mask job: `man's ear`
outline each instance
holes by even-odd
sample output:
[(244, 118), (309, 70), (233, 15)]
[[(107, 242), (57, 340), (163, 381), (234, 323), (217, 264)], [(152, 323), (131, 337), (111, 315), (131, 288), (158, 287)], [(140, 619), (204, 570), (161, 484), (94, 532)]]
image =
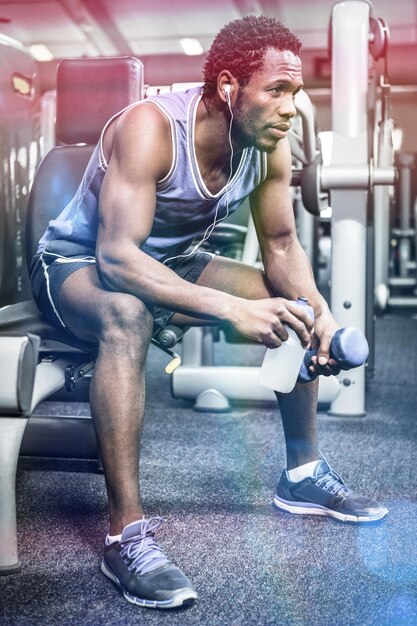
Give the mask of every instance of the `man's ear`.
[(236, 83), (236, 81), (232, 75), (229, 71), (226, 70), (220, 74), (218, 80), (218, 92), (220, 99), (225, 100), (230, 106), (231, 98), (232, 94)]

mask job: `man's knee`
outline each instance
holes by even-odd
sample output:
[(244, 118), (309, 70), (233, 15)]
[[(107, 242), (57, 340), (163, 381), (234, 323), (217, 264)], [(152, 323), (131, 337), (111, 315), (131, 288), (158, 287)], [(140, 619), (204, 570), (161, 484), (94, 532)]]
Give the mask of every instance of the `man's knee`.
[(146, 304), (136, 297), (129, 294), (116, 293), (108, 292), (99, 313), (101, 322), (100, 335), (100, 341), (122, 342), (124, 344), (149, 344), (152, 335), (153, 321), (152, 313)]

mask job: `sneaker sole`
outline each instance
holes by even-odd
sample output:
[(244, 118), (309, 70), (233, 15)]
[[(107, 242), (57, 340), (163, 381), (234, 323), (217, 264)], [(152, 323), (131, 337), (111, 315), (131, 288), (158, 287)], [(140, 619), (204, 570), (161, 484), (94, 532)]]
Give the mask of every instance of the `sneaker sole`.
[(193, 589), (187, 588), (182, 589), (175, 593), (173, 597), (167, 600), (161, 601), (154, 601), (141, 598), (132, 595), (123, 589), (123, 587), (119, 580), (109, 568), (108, 568), (103, 560), (101, 564), (101, 571), (121, 589), (124, 597), (128, 602), (146, 608), (168, 609), (181, 607), (190, 605), (197, 599), (198, 595)]
[(380, 513), (373, 516), (365, 516), (367, 517), (344, 514), (328, 508), (318, 505), (306, 503), (296, 503), (285, 500), (275, 495), (273, 502), (274, 506), (279, 509), (293, 514), (304, 515), (314, 515), (330, 517), (343, 522), (352, 522), (357, 523), (378, 521), (384, 518), (388, 513), (388, 509), (382, 510)]

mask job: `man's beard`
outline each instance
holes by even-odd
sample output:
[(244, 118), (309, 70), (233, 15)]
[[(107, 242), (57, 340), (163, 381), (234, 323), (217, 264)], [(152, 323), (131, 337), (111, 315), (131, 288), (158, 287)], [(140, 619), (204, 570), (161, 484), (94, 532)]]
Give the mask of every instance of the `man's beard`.
[[(260, 151), (269, 154), (273, 153), (277, 146), (279, 139), (272, 139), (268, 144), (261, 138), (259, 138), (259, 132), (256, 131), (256, 124), (242, 110), (242, 104), (241, 95), (239, 94), (234, 110), (234, 117), (233, 130), (240, 144), (246, 147), (255, 147)], [(251, 132), (244, 129), (249, 127), (253, 131)]]
[(273, 140), (272, 138), (271, 142), (266, 143), (265, 140), (261, 139), (254, 134), (250, 134), (242, 130), (240, 123), (236, 129), (238, 134), (240, 143), (242, 141), (244, 145), (248, 147), (253, 147), (257, 149), (261, 152), (268, 154), (271, 154), (276, 150), (279, 139)]
[(275, 140), (277, 141), (273, 144), (265, 146), (262, 142), (255, 142), (254, 147), (258, 149), (258, 150), (267, 154), (271, 154), (276, 150), (277, 146), (279, 140)]

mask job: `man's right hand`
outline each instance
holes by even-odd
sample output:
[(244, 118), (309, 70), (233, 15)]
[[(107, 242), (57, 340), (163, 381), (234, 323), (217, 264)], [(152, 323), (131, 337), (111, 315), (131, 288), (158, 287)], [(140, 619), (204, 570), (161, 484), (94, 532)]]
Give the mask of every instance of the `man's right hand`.
[(238, 302), (232, 313), (229, 321), (239, 333), (254, 341), (262, 343), (269, 348), (276, 348), (289, 338), (285, 325), (287, 325), (295, 331), (305, 349), (309, 347), (314, 324), (305, 309), (291, 301), (278, 297), (258, 300), (249, 300), (238, 298)]

